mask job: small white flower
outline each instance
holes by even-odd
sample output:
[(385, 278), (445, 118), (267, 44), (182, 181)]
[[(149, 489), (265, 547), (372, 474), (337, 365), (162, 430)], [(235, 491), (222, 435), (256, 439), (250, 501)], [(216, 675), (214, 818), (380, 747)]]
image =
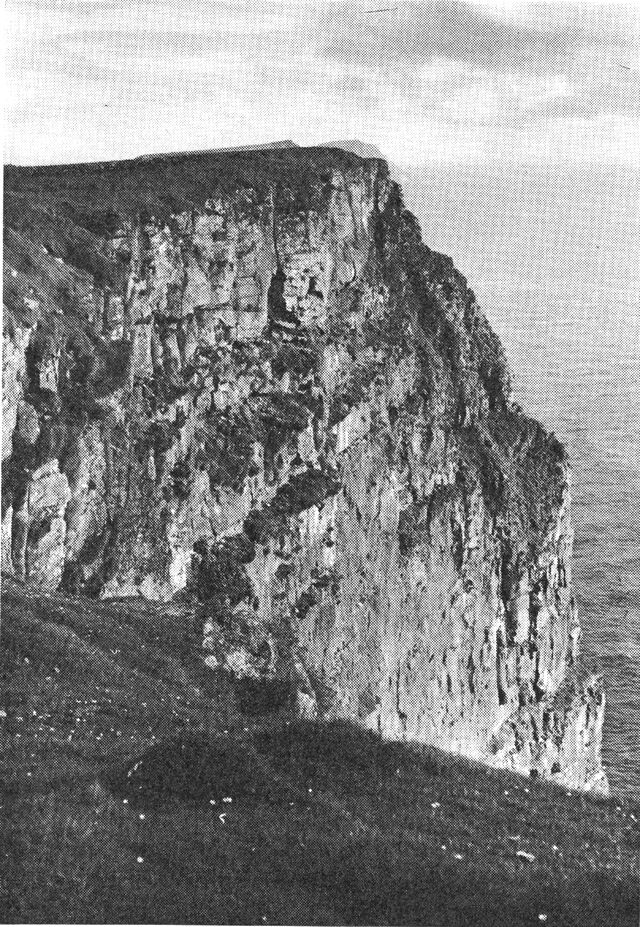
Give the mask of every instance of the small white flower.
[(230, 797), (224, 797), (223, 800), (224, 803), (230, 803), (234, 800)]
[(440, 807), (440, 803), (436, 801), (435, 801), (431, 803), (431, 807), (434, 809), (436, 809)]
[(542, 922), (546, 922), (549, 916), (545, 913), (540, 913), (538, 916), (538, 920)]
[(139, 863), (143, 863), (144, 862), (144, 858), (142, 856), (138, 856), (137, 858), (137, 862)]
[(140, 820), (145, 820), (145, 816), (144, 814), (140, 814), (139, 817)]
[(126, 799), (123, 799), (123, 804), (128, 804), (128, 799), (124, 798)]
[(464, 858), (463, 855), (464, 854), (456, 853), (454, 854), (454, 858), (458, 860), (462, 860)]

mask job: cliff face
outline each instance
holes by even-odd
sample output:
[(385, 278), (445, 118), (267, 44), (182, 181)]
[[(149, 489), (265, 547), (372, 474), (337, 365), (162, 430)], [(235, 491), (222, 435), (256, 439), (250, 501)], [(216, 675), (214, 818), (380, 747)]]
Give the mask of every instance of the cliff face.
[(354, 718), (388, 737), (415, 739), (582, 788), (607, 789), (599, 753), (604, 697), (597, 679), (580, 683), (576, 662), (579, 627), (571, 589), (570, 487), (564, 448), (512, 402), (504, 351), (451, 259), (429, 251), (384, 163), (326, 148), (150, 158), (117, 164), (6, 170), (3, 437), (3, 569), (33, 584), (104, 597), (138, 596), (182, 603), (186, 638), (198, 637), (209, 669), (236, 678), (241, 698), (257, 710), (293, 704), (301, 714)]

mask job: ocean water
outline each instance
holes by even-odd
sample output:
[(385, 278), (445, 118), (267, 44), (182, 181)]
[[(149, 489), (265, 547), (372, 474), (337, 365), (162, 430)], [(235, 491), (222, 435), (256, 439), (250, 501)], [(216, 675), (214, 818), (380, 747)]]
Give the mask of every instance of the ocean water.
[(608, 701), (604, 727), (603, 756), (613, 791), (640, 800), (640, 174), (604, 170), (491, 172), (459, 168), (426, 172), (403, 180), (408, 204), (420, 219), (428, 245), (451, 255), (468, 279), (505, 347), (514, 375), (514, 390), (518, 401), (566, 444), (572, 461), (574, 542), (573, 579), (583, 627), (582, 658), (586, 666), (603, 671)]
[[(550, 331), (546, 317), (533, 322), (524, 335), (516, 336), (508, 318), (494, 320), (512, 360), (519, 402), (557, 434), (569, 449), (573, 470), (572, 509), (574, 532), (573, 580), (583, 629), (582, 658), (586, 666), (603, 670), (608, 701), (604, 731), (603, 756), (613, 790), (640, 800), (640, 365), (637, 360), (624, 356), (620, 346), (605, 345), (595, 331), (591, 352), (582, 360), (571, 351), (572, 322)], [(628, 333), (639, 345), (640, 326)], [(549, 364), (550, 354), (559, 367)]]

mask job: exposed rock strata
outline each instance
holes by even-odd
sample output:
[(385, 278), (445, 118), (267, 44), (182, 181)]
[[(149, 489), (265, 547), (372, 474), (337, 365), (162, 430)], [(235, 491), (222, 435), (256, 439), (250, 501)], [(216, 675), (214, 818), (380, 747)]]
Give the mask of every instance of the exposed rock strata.
[(302, 714), (355, 718), (386, 736), (411, 738), (580, 787), (607, 788), (599, 757), (604, 697), (597, 681), (577, 685), (578, 620), (571, 592), (570, 487), (564, 449), (513, 403), (503, 350), (452, 261), (428, 250), (384, 163), (318, 148), (7, 171), (3, 428), (3, 568), (33, 583), (106, 597), (133, 596), (192, 602), (195, 633), (201, 633), (206, 664), (241, 679), (247, 699), (295, 702)]

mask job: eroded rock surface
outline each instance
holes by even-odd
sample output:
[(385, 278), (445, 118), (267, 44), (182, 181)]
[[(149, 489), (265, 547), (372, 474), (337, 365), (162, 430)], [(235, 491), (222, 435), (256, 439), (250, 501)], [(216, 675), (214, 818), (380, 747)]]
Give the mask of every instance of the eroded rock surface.
[(570, 484), (564, 448), (512, 402), (505, 355), (466, 282), (448, 259), (429, 250), (384, 163), (322, 148), (158, 158), (111, 165), (7, 170), (3, 427), (3, 568), (40, 586), (105, 597), (137, 596), (190, 603), (206, 666), (241, 679), (247, 691), (290, 702), (305, 716), (348, 717), (389, 737), (413, 739), (583, 788), (607, 789), (599, 755), (604, 697), (598, 680), (580, 684), (577, 657), (579, 625), (571, 589)]

